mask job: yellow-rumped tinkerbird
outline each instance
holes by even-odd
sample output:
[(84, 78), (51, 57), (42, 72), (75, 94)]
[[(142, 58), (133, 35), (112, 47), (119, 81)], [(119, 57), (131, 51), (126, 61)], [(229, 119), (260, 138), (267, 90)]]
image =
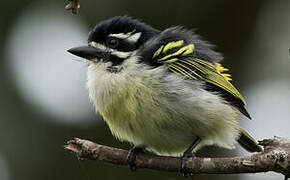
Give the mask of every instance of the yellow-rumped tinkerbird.
[(211, 44), (203, 40), (193, 32), (181, 27), (173, 27), (161, 31), (127, 16), (119, 16), (98, 23), (89, 34), (88, 45), (69, 49), (70, 53), (88, 60), (87, 84), (90, 99), (109, 127), (113, 135), (121, 141), (126, 141), (134, 145), (128, 156), (128, 165), (134, 170), (136, 154), (144, 150), (160, 155), (181, 156), (181, 172), (186, 174), (185, 163), (188, 158), (193, 157), (197, 150), (206, 145), (214, 145), (232, 150), (237, 142), (244, 148), (251, 152), (257, 152), (262, 150), (251, 136), (237, 124), (237, 117), (240, 112), (250, 119), (250, 115), (245, 108), (245, 100), (239, 92), (230, 82), (231, 76), (225, 72), (229, 70), (218, 63), (223, 59), (222, 55), (214, 51)]

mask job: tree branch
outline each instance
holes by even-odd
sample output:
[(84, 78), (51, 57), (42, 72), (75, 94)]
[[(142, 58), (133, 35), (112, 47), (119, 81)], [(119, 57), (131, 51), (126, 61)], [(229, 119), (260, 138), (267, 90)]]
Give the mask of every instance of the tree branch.
[[(259, 142), (264, 148), (263, 152), (253, 154), (250, 156), (244, 156), (228, 158), (200, 158), (198, 157), (189, 159), (186, 163), (186, 167), (190, 173), (197, 174), (223, 174), (246, 173), (253, 173), (273, 171), (285, 175), (286, 180), (290, 175), (290, 138), (275, 137), (272, 139), (266, 139)], [(101, 160), (110, 163), (120, 165), (127, 165), (127, 159), (128, 151), (111, 147), (100, 145), (90, 141), (76, 138), (67, 142), (65, 149), (75, 153), (80, 158), (95, 160)], [(136, 161), (136, 168), (144, 168), (172, 172), (179, 172), (180, 162), (180, 158), (174, 157), (159, 156), (150, 154), (142, 154), (138, 154)]]

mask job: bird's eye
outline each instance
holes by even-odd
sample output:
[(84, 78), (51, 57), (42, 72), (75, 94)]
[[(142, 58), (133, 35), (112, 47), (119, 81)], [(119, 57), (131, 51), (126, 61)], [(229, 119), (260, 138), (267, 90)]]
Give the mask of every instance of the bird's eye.
[(119, 40), (115, 38), (110, 38), (108, 39), (107, 39), (106, 43), (108, 47), (114, 48), (118, 46), (119, 44)]

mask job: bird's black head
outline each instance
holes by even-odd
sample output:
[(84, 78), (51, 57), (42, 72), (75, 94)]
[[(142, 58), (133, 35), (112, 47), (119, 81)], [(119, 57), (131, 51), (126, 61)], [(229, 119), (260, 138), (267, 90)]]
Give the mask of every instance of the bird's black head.
[(111, 44), (107, 41), (114, 38), (118, 40), (119, 40), (119, 45), (115, 47), (117, 49), (124, 52), (129, 51), (128, 49), (136, 50), (134, 49), (136, 49), (145, 42), (152, 37), (159, 33), (159, 31), (137, 20), (127, 16), (118, 16), (101, 22), (95, 26), (93, 30), (90, 32), (88, 40), (89, 42), (93, 42), (92, 41), (104, 44), (108, 43), (109, 46)]
[(159, 34), (159, 31), (135, 19), (133, 19), (127, 16), (118, 16), (101, 22), (97, 24), (89, 34), (88, 42), (89, 46), (84, 46), (70, 49), (69, 52), (73, 54), (90, 60), (92, 59), (96, 59), (104, 61), (109, 61), (113, 63), (113, 65), (117, 65), (121, 63), (126, 59), (136, 50), (147, 41), (151, 38)]

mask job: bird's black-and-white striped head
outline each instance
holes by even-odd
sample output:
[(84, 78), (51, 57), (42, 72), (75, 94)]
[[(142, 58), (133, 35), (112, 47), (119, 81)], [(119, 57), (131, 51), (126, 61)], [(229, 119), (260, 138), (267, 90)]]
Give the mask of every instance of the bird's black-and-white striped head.
[(127, 16), (120, 16), (116, 17), (103, 21), (97, 24), (89, 34), (88, 42), (88, 46), (84, 46), (70, 49), (69, 52), (78, 56), (91, 60), (100, 60), (106, 62), (110, 62), (114, 65), (118, 65), (135, 53), (138, 48), (143, 45), (146, 41), (160, 33), (159, 31), (137, 20), (131, 18)]

